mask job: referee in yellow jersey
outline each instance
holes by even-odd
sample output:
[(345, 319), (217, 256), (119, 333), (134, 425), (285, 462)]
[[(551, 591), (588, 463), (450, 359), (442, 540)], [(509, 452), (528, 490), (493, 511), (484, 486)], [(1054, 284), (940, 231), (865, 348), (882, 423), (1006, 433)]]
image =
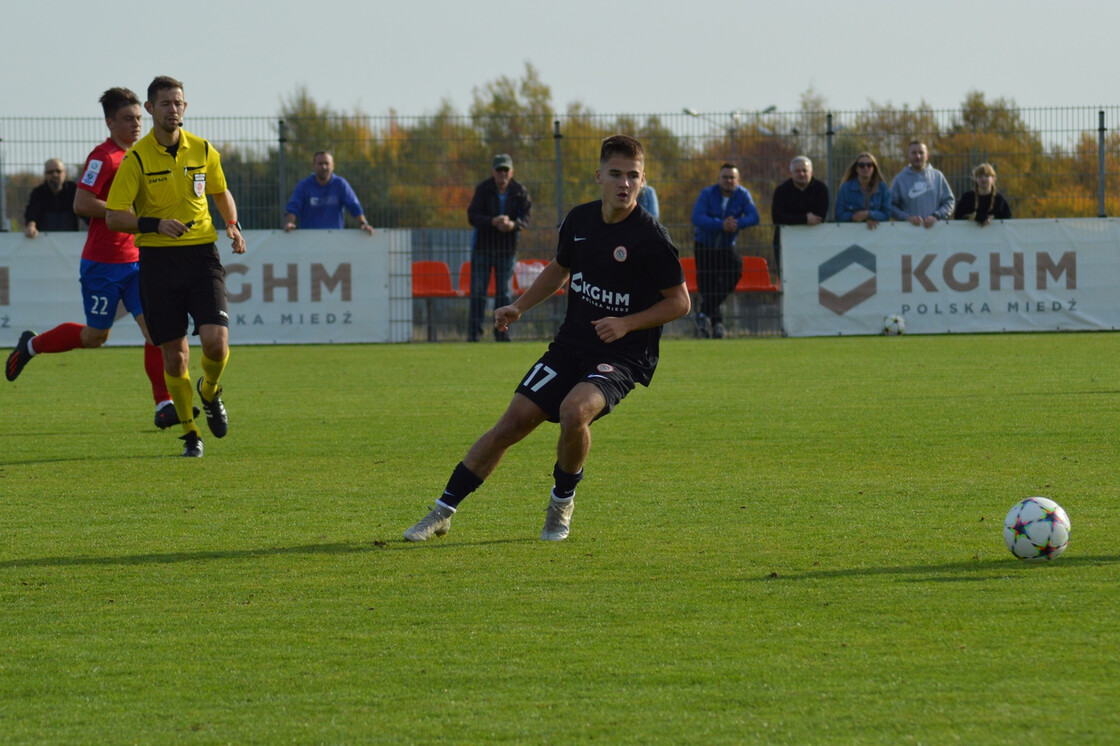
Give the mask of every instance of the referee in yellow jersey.
[(219, 382), (229, 356), (228, 337), (229, 319), (224, 269), (216, 246), (217, 232), (208, 210), (207, 195), (212, 196), (235, 254), (246, 252), (234, 199), (228, 189), (218, 153), (207, 141), (180, 128), (186, 108), (182, 82), (160, 75), (149, 84), (145, 106), (153, 121), (153, 129), (130, 149), (121, 164), (107, 199), (106, 224), (111, 230), (135, 234), (140, 256), (139, 282), (142, 304), (153, 344), (161, 346), (166, 383), (184, 431), (184, 457), (203, 457), (201, 433), (193, 418), (193, 390), (189, 373), (188, 314), (201, 343), (203, 375), (196, 385), (211, 433), (219, 439), (227, 433), (228, 421)]

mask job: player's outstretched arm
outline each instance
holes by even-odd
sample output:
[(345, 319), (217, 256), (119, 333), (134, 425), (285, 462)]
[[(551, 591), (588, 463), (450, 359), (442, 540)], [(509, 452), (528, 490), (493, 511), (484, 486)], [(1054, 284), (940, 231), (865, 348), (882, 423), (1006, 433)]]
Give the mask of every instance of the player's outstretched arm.
[(543, 269), (530, 286), (518, 299), (508, 306), (504, 306), (495, 310), (495, 328), (500, 331), (505, 331), (510, 323), (517, 321), (522, 314), (553, 295), (561, 288), (568, 278), (569, 271), (553, 260)]

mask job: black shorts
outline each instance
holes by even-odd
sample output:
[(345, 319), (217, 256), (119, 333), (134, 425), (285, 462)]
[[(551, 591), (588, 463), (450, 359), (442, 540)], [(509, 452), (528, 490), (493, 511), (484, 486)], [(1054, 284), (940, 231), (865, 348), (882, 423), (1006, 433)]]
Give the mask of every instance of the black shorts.
[(534, 364), (518, 386), (516, 392), (527, 397), (545, 412), (549, 421), (558, 422), (561, 403), (578, 383), (587, 382), (599, 387), (607, 404), (595, 419), (607, 415), (635, 386), (635, 378), (628, 364), (604, 358), (599, 353), (587, 353), (553, 342), (543, 356)]
[(139, 284), (144, 316), (152, 341), (155, 346), (187, 336), (188, 314), (195, 324), (192, 334), (197, 335), (200, 325), (213, 324), (228, 327), (229, 322), (224, 268), (220, 261), (216, 244), (204, 245), (140, 248)]

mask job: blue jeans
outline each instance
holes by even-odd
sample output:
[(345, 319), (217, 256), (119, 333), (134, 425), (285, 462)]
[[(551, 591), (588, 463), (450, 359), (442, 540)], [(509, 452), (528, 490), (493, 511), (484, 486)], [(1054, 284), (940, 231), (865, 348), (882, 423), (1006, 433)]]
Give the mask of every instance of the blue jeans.
[[(511, 283), (515, 262), (515, 254), (498, 254), (487, 251), (471, 250), (471, 260), (470, 304), (468, 332), (471, 338), (478, 338), (483, 332), (483, 318), (486, 309), (488, 288), (491, 269), (494, 273), (496, 293), (494, 309), (510, 304)], [(486, 327), (493, 328), (492, 320)]]

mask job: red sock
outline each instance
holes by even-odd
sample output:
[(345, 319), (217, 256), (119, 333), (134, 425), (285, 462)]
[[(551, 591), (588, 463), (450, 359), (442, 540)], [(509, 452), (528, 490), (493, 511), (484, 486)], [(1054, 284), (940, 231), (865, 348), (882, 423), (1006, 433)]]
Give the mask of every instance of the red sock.
[(32, 346), (37, 354), (44, 353), (61, 353), (81, 347), (81, 331), (85, 325), (68, 322), (59, 325), (48, 331), (38, 335), (32, 340)]
[(151, 382), (153, 395), (156, 404), (166, 401), (171, 399), (164, 377), (164, 364), (161, 347), (145, 344), (144, 349), (144, 365), (146, 373)]

